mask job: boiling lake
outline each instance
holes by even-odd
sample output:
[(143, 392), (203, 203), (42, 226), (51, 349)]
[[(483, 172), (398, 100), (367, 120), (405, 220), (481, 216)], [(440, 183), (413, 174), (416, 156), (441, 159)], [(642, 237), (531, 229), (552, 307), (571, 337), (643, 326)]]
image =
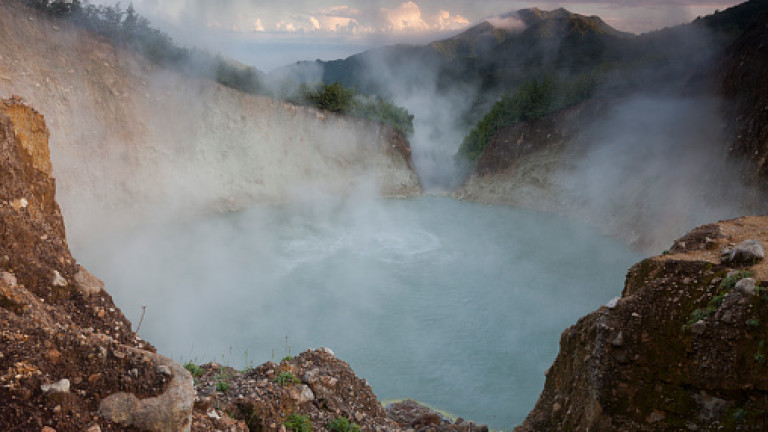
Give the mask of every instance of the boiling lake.
[(407, 200), (378, 200), (358, 198), (319, 199), (278, 207), (259, 207), (170, 224), (153, 224), (92, 243), (82, 242), (74, 251), (80, 262), (106, 282), (106, 287), (135, 328), (147, 306), (139, 333), (162, 353), (181, 362), (215, 361), (241, 368), (325, 345), (371, 384), (380, 400), (412, 398), (438, 409), (500, 429), (509, 429), (521, 422), (534, 405), (544, 383), (544, 373), (557, 355), (560, 333), (578, 319), (621, 293), (626, 270), (641, 257), (623, 244), (578, 223), (557, 216), (512, 208), (465, 203), (444, 197), (426, 196)]

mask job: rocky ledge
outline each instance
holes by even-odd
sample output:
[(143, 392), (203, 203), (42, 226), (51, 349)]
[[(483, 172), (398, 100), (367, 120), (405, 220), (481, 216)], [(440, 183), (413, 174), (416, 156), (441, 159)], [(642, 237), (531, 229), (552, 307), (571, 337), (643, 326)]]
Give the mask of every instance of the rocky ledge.
[(762, 244), (768, 243), (768, 217), (744, 217), (699, 227), (680, 239), (663, 255), (643, 260), (628, 271), (623, 295), (580, 320), (562, 334), (559, 354), (547, 374), (545, 388), (534, 409), (516, 432), (569, 430), (594, 431), (768, 430), (768, 290), (768, 263), (764, 262)]

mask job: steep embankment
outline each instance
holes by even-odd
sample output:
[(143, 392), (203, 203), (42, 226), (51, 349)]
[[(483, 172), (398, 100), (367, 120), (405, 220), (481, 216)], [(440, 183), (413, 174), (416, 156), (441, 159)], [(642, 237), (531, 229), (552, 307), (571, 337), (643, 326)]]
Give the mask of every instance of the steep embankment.
[[(184, 369), (157, 354), (131, 330), (131, 325), (117, 308), (101, 282), (77, 264), (70, 254), (64, 234), (64, 225), (55, 197), (55, 185), (48, 156), (48, 130), (40, 114), (16, 101), (0, 101), (0, 240), (0, 430), (42, 430), (45, 425), (59, 431), (82, 431), (97, 426), (104, 430), (124, 430), (98, 416), (99, 409), (110, 409), (119, 416), (131, 416), (142, 406), (143, 425), (155, 430), (181, 430), (189, 428), (194, 392), (191, 379)], [(110, 402), (124, 397), (130, 399), (129, 393), (146, 399), (135, 407), (117, 406)]]
[(759, 182), (768, 178), (768, 82), (765, 78), (765, 74), (768, 69), (768, 13), (763, 13), (749, 29), (728, 49), (728, 53), (721, 66), (722, 92), (728, 103), (726, 113), (733, 139), (731, 150), (734, 154), (744, 156), (753, 164), (754, 170), (746, 175), (750, 180)]
[(45, 114), (52, 131), (51, 153), (60, 187), (60, 201), (72, 234), (95, 233), (103, 223), (107, 227), (161, 210), (176, 215), (203, 208), (240, 206), (256, 202), (282, 202), (302, 193), (309, 184), (314, 191), (343, 192), (366, 185), (386, 196), (407, 196), (420, 193), (419, 182), (411, 167), (408, 143), (393, 131), (368, 122), (349, 119), (267, 98), (240, 93), (208, 81), (191, 79), (157, 68), (146, 60), (64, 22), (55, 21), (10, 1), (0, 5), (0, 94), (18, 94)]
[(535, 408), (517, 431), (546, 431), (579, 430), (603, 431), (730, 430), (763, 431), (768, 425), (768, 346), (768, 297), (764, 287), (768, 278), (768, 264), (758, 257), (730, 252), (743, 242), (756, 240), (768, 245), (768, 217), (746, 217), (700, 227), (675, 242), (669, 254), (646, 259), (629, 269), (622, 297), (585, 317), (562, 334), (558, 357), (547, 373), (545, 388)]

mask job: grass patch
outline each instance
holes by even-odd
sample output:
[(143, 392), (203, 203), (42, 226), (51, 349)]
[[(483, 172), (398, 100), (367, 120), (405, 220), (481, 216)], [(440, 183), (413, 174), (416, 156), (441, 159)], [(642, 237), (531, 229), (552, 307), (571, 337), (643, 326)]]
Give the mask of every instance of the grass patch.
[(204, 370), (199, 366), (191, 362), (186, 362), (183, 366), (194, 378), (198, 378), (202, 376), (204, 374)]
[(310, 419), (307, 415), (302, 415), (293, 413), (293, 414), (288, 415), (284, 424), (286, 428), (295, 432), (312, 432), (312, 427)]
[(340, 416), (329, 422), (327, 426), (330, 431), (337, 432), (361, 432), (361, 429), (359, 425), (350, 421), (350, 420), (344, 417)]
[(299, 383), (301, 382), (293, 373), (289, 372), (279, 372), (275, 377), (273, 381), (282, 386)]

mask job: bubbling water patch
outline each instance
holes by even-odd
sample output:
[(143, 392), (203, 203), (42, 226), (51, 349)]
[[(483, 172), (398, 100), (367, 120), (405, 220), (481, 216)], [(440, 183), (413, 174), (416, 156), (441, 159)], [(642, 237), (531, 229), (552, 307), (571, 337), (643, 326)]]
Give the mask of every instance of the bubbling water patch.
[(78, 242), (80, 261), (108, 284), (108, 289), (130, 320), (137, 324), (142, 305), (148, 308), (140, 333), (163, 353), (181, 361), (218, 361), (240, 367), (279, 358), (287, 354), (286, 337), (293, 353), (309, 347), (329, 346), (370, 384), (381, 399), (414, 398), (469, 419), (507, 429), (522, 421), (543, 388), (544, 372), (556, 356), (560, 332), (581, 317), (621, 292), (625, 270), (640, 257), (622, 245), (588, 228), (559, 217), (515, 209), (466, 203), (436, 196), (405, 200), (374, 200), (357, 198), (330, 199), (280, 207), (262, 207), (190, 221), (154, 225), (98, 243)]

